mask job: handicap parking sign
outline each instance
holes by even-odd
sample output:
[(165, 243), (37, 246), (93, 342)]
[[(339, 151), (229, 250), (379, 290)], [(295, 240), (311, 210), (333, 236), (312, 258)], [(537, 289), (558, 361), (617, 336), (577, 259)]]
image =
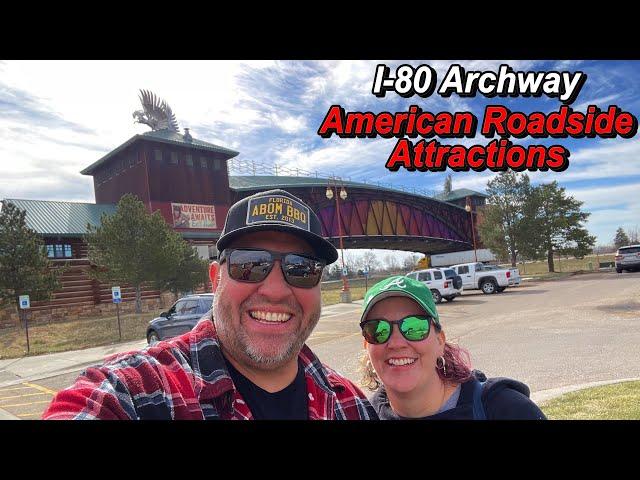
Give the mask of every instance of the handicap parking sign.
[(30, 299), (29, 295), (21, 295), (20, 297), (19, 295), (19, 300), (20, 308), (23, 309), (29, 309), (30, 307)]
[(121, 290), (119, 286), (115, 286), (113, 287), (112, 288), (112, 295), (113, 303), (121, 303), (122, 300), (121, 295)]

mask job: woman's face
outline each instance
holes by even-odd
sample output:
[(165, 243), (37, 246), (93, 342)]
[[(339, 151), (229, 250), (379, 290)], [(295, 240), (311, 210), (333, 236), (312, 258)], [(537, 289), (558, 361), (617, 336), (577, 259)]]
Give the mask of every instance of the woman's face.
[[(397, 325), (393, 325), (391, 336), (386, 343), (379, 345), (370, 344), (365, 341), (365, 346), (374, 369), (387, 390), (399, 393), (406, 393), (426, 387), (430, 382), (440, 381), (436, 370), (436, 359), (443, 354), (445, 341), (444, 332), (437, 333), (432, 322), (429, 334), (426, 339), (419, 341), (408, 341), (402, 336)], [(368, 314), (365, 320), (376, 319), (383, 319), (395, 321), (411, 315), (425, 315), (424, 310), (414, 301), (406, 297), (390, 297), (377, 302)]]

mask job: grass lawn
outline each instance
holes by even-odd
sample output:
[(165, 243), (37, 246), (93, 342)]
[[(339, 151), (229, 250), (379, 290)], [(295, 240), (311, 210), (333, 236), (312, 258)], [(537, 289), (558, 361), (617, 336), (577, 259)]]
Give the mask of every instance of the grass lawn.
[[(574, 272), (582, 270), (587, 271), (598, 271), (599, 267), (599, 262), (611, 262), (615, 261), (615, 254), (606, 254), (608, 255), (588, 256), (582, 259), (568, 258), (570, 259), (562, 258), (559, 260), (555, 256), (554, 261), (555, 273), (559, 273)], [(547, 260), (522, 264), (517, 265), (521, 276), (528, 276), (549, 275)], [(591, 269), (588, 263), (591, 263)]]
[[(117, 316), (29, 325), (29, 331), (30, 355), (37, 355), (81, 349), (120, 342), (118, 331)], [(27, 354), (26, 331), (18, 327), (0, 328), (0, 359), (15, 358), (21, 357)], [(155, 316), (151, 313), (138, 314), (121, 314), (122, 341), (141, 340), (145, 338), (148, 322)], [(333, 286), (322, 288), (322, 305), (328, 305), (340, 303), (341, 282)], [(364, 282), (359, 286), (357, 280), (351, 290), (353, 300), (362, 299), (365, 293)]]
[(591, 388), (566, 394), (558, 398), (548, 401), (540, 407), (549, 419), (562, 420), (571, 420), (575, 419), (588, 420), (640, 420), (640, 381), (632, 381)]
[[(30, 355), (35, 355), (81, 349), (119, 342), (117, 316), (92, 319), (87, 319), (45, 324), (29, 325), (29, 331)], [(26, 355), (27, 349), (25, 329), (17, 327), (0, 329), (0, 359), (20, 357)], [(121, 315), (122, 341), (144, 339), (149, 320), (153, 318), (153, 314), (146, 313), (138, 315), (134, 314)]]
[[(376, 283), (392, 275), (388, 275), (378, 275), (368, 278), (366, 282), (364, 277), (352, 278), (348, 279), (352, 300), (356, 300), (363, 299), (367, 289), (372, 287)], [(321, 287), (322, 293), (322, 305), (325, 306), (340, 303), (340, 293), (343, 285), (342, 281), (333, 281), (329, 282), (324, 282)]]
[[(323, 289), (321, 294), (322, 296), (322, 305), (325, 306), (340, 303), (340, 297), (341, 289), (337, 289), (325, 290)], [(352, 300), (358, 300), (364, 297), (365, 290), (365, 286), (359, 287), (350, 287), (351, 295)]]

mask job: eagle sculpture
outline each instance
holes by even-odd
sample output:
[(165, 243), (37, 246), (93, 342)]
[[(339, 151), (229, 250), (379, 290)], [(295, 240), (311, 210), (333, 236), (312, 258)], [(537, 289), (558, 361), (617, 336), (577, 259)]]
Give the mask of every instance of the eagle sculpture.
[(136, 123), (141, 123), (150, 126), (153, 131), (167, 129), (172, 131), (179, 132), (179, 128), (176, 118), (168, 104), (153, 93), (146, 90), (140, 90), (140, 99), (143, 109), (134, 112), (133, 117)]

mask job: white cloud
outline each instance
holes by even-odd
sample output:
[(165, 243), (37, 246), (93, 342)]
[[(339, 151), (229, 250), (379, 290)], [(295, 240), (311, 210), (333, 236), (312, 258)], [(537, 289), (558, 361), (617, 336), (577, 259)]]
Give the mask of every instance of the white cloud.
[(598, 98), (585, 101), (577, 105), (572, 107), (574, 111), (585, 111), (591, 105), (595, 105), (604, 110), (608, 107), (611, 102), (621, 97), (621, 94), (618, 93)]
[(282, 130), (286, 133), (292, 134), (300, 132), (307, 129), (307, 126), (305, 117), (301, 115), (297, 116), (283, 115), (279, 115), (274, 113), (270, 115), (272, 123), (278, 128)]
[(607, 186), (588, 188), (582, 188), (566, 187), (567, 193), (574, 196), (577, 199), (585, 202), (585, 206), (589, 209), (599, 209), (612, 206), (628, 204), (631, 206), (634, 204), (639, 204), (640, 194), (640, 183), (633, 183), (624, 185), (616, 185), (615, 187)]

